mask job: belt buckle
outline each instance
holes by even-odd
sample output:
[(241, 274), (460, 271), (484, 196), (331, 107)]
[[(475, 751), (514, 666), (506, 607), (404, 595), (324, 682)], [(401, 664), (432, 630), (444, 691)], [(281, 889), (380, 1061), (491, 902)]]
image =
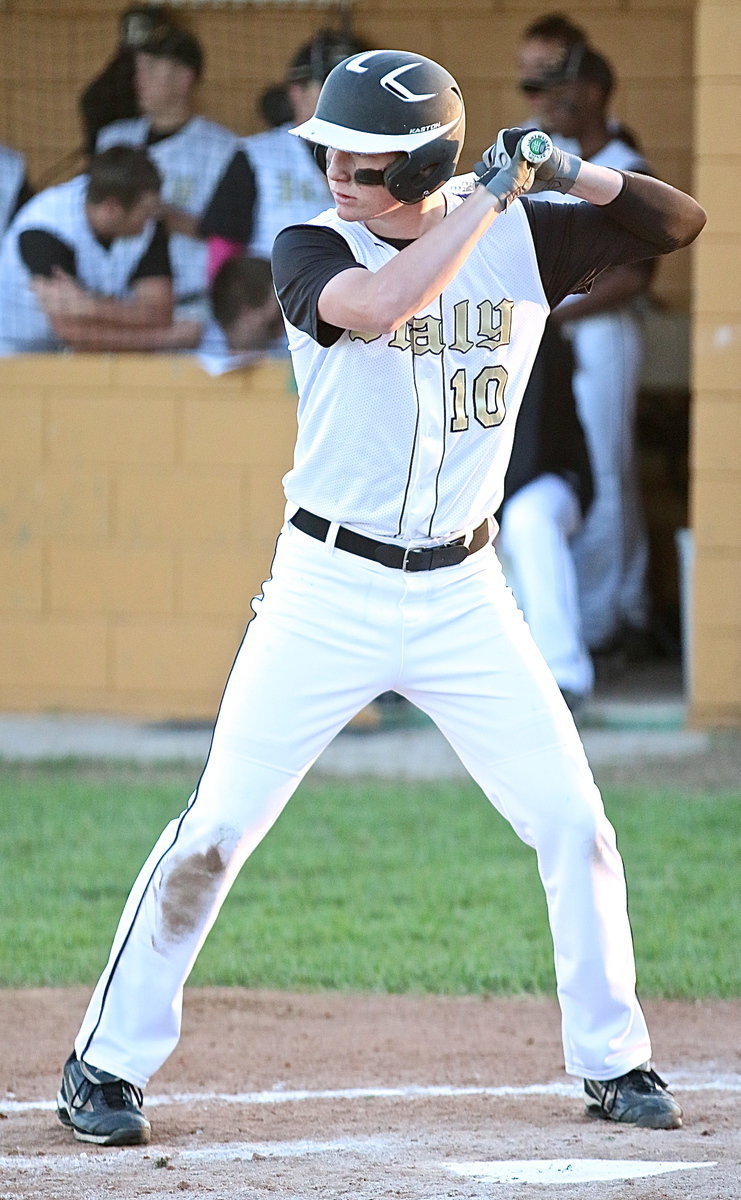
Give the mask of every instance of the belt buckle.
[(404, 553), (403, 560), (401, 566), (402, 572), (413, 572), (421, 568), (410, 565), (414, 560), (412, 556), (430, 554), (431, 547), (406, 547)]

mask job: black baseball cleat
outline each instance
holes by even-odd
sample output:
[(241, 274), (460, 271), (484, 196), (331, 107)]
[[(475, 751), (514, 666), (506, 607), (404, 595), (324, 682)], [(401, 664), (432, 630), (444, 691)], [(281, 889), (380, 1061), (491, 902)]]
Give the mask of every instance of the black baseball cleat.
[(586, 1111), (591, 1116), (656, 1129), (671, 1129), (682, 1127), (682, 1110), (679, 1104), (668, 1090), (665, 1081), (646, 1063), (615, 1079), (603, 1081), (584, 1079)]
[(64, 1126), (71, 1127), (77, 1140), (108, 1146), (123, 1146), (145, 1144), (150, 1140), (151, 1126), (141, 1112), (143, 1097), (141, 1090), (120, 1078), (81, 1062), (73, 1051), (64, 1066), (61, 1087), (57, 1097), (57, 1115)]

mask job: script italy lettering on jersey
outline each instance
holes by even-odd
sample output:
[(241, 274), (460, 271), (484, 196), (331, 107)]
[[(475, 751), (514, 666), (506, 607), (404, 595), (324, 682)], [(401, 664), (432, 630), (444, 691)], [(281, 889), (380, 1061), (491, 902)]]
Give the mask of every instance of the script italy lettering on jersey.
[[(420, 356), (425, 354), (442, 355), (445, 348), (465, 354), (475, 348), (496, 351), (511, 344), (513, 300), (503, 299), (496, 303), (486, 299), (474, 305), (479, 319), (472, 322), (471, 301), (466, 299), (453, 304), (452, 338), (448, 340), (442, 316), (426, 315), (413, 318), (397, 329), (387, 342), (388, 347)], [(475, 378), (473, 388), (475, 418), (487, 429), (500, 424), (506, 415), (506, 386), (509, 374), (503, 364), (492, 364), (483, 368)], [(466, 407), (466, 385), (464, 368), (460, 368), (449, 378), (453, 398), (453, 411), (450, 424), (450, 432), (463, 432), (468, 428), (469, 419)], [(348, 332), (350, 340), (369, 344), (380, 339), (382, 335), (353, 330)]]

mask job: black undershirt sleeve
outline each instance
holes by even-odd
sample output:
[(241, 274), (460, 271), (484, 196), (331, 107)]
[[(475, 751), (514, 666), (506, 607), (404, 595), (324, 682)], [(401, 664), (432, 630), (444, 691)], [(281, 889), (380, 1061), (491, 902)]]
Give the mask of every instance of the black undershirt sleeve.
[(522, 201), (533, 235), (541, 277), (549, 304), (552, 309), (568, 294), (588, 290), (597, 275), (609, 267), (646, 260), (671, 251), (693, 239), (704, 224), (702, 211), (693, 199), (650, 176), (622, 171), (625, 181), (622, 191), (609, 205), (597, 206), (582, 202), (568, 204), (529, 200), (526, 196)]
[(28, 229), (19, 234), (19, 249), (22, 260), (32, 275), (52, 278), (54, 267), (59, 267), (66, 273), (76, 278), (77, 274), (76, 257), (74, 249), (55, 235), (41, 229)]
[(225, 170), (208, 206), (199, 222), (198, 230), (201, 237), (217, 236), (235, 242), (247, 244), (251, 238), (256, 194), (255, 176), (246, 155), (242, 150), (238, 150)]
[(365, 269), (354, 257), (347, 242), (334, 231), (321, 226), (288, 226), (278, 234), (273, 246), (272, 259), (273, 278), (279, 302), (288, 321), (324, 347), (334, 344), (345, 330), (321, 321), (318, 315), (318, 301), (324, 286), (337, 274), (350, 268)]
[(164, 222), (158, 221), (148, 247), (129, 278), (129, 283), (132, 284), (144, 278), (163, 277), (171, 278), (172, 274), (169, 251), (169, 239)]

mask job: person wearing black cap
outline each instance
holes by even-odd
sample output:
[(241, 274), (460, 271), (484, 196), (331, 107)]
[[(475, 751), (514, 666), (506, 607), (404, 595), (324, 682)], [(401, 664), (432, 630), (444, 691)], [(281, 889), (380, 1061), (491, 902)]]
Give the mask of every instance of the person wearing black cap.
[(163, 175), (163, 213), (171, 238), (171, 252), (177, 305), (182, 314), (205, 317), (207, 310), (207, 238), (217, 236), (243, 246), (250, 238), (254, 185), (247, 161), (236, 133), (194, 113), (194, 93), (204, 67), (204, 54), (198, 39), (187, 30), (171, 27), (161, 29), (136, 51), (136, 90), (143, 117), (113, 123), (100, 132), (97, 143), (98, 151), (119, 143), (145, 146)]
[(275, 237), (280, 230), (288, 225), (308, 220), (331, 205), (331, 196), (324, 175), (315, 162), (310, 146), (290, 134), (291, 127), (309, 119), (313, 114), (322, 84), (332, 68), (344, 59), (367, 48), (354, 37), (325, 28), (298, 49), (289, 66), (285, 85), (292, 118), (277, 127), (246, 138), (244, 144), (255, 178), (257, 196), (250, 253), (269, 259)]

